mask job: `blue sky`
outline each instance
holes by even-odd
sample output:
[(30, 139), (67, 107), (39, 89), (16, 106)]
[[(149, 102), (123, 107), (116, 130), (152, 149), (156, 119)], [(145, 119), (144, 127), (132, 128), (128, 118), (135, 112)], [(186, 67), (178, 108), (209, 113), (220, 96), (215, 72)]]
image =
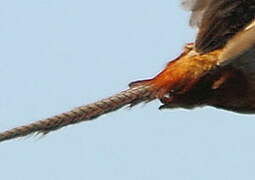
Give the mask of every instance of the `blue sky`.
[[(1, 131), (48, 117), (111, 95), (127, 88), (128, 83), (135, 80), (150, 78), (160, 71), (169, 60), (175, 58), (180, 52), (185, 43), (193, 41), (196, 32), (188, 26), (188, 13), (182, 10), (179, 5), (179, 0), (131, 0), (127, 1), (107, 0), (36, 0), (13, 0), (0, 2), (0, 80), (1, 84), (0, 103), (0, 127)], [(52, 133), (42, 138), (32, 136), (10, 141), (0, 144), (0, 178), (10, 180), (65, 180), (73, 179), (78, 180), (85, 179), (96, 180), (100, 179), (123, 180), (143, 179), (150, 180), (160, 179), (193, 180), (224, 180), (255, 179), (255, 155), (255, 124), (254, 115), (242, 115), (208, 107), (195, 109), (191, 111), (181, 109), (158, 111), (160, 102), (156, 101), (145, 105), (140, 105), (130, 110), (126, 108), (99, 118), (97, 120), (68, 127)]]

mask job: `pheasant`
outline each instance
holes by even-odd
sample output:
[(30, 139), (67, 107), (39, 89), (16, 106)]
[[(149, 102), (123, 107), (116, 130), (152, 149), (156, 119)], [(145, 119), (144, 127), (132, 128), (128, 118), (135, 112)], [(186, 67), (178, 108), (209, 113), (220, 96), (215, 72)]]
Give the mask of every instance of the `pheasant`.
[(182, 0), (181, 2), (185, 9), (191, 11), (190, 25), (197, 28), (198, 32), (194, 43), (190, 43), (185, 46), (180, 56), (168, 63), (164, 69), (152, 79), (137, 81), (129, 84), (129, 89), (120, 93), (94, 103), (76, 108), (68, 112), (5, 131), (0, 134), (0, 142), (34, 133), (41, 133), (46, 134), (50, 132), (61, 128), (65, 126), (85, 121), (92, 120), (103, 114), (114, 111), (126, 105), (134, 106), (139, 103), (159, 99), (163, 105), (159, 108), (185, 108), (190, 109), (201, 106), (210, 106), (240, 113), (255, 113), (255, 7), (255, 0)]

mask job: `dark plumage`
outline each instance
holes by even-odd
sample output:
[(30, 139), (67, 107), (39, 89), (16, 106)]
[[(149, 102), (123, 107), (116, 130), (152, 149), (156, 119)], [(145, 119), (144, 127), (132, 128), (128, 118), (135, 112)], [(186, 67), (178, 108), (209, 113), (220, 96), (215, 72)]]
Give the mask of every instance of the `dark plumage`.
[(183, 2), (184, 6), (192, 11), (191, 20), (191, 24), (198, 26), (199, 30), (195, 43), (196, 50), (200, 52), (205, 53), (223, 47), (227, 42), (231, 38), (238, 32), (245, 28), (255, 17), (255, 0), (184, 0)]

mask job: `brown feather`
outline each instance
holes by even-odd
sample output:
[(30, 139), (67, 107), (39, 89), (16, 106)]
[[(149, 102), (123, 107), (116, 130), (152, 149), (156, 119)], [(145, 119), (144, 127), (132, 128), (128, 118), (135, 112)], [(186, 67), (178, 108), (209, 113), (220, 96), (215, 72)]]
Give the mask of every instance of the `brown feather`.
[[(233, 60), (238, 59), (239, 56), (247, 56), (247, 54), (251, 53), (253, 54), (254, 53), (255, 43), (255, 26), (253, 25), (254, 26), (249, 26), (249, 28), (238, 33), (231, 39), (229, 41), (224, 48), (224, 49), (219, 59), (218, 65), (222, 65), (221, 66), (225, 65)], [(255, 61), (252, 59), (250, 59), (250, 61)]]
[(199, 29), (195, 44), (197, 51), (204, 53), (215, 50), (215, 49), (222, 48), (227, 42), (231, 38), (238, 32), (240, 31), (250, 23), (255, 17), (255, 0), (209, 0), (205, 1), (201, 0), (185, 0), (184, 3), (189, 1), (194, 2), (190, 5), (190, 10), (193, 12), (191, 16), (191, 22), (195, 22)]
[(198, 27), (200, 25), (202, 16), (203, 16), (204, 11), (207, 7), (211, 0), (182, 0), (182, 6), (186, 9), (192, 11), (190, 19), (190, 24), (192, 27), (196, 26)]

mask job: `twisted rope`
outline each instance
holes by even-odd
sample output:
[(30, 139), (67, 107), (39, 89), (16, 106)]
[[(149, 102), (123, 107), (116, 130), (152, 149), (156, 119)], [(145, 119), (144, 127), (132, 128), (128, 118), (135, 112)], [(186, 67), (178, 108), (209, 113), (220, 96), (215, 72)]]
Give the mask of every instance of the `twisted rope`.
[(105, 99), (103, 99), (94, 103), (79, 107), (72, 110), (68, 112), (64, 113), (42, 120), (37, 121), (27, 125), (25, 125), (8, 130), (4, 132), (0, 133), (0, 142), (11, 139), (28, 135), (34, 133), (41, 133), (46, 134), (52, 131), (63, 127), (69, 125), (85, 121), (91, 120), (99, 116), (118, 109), (126, 105), (131, 104), (135, 104), (142, 101), (151, 99), (150, 86), (139, 86), (137, 87), (133, 87), (125, 91), (123, 91), (117, 94)]

